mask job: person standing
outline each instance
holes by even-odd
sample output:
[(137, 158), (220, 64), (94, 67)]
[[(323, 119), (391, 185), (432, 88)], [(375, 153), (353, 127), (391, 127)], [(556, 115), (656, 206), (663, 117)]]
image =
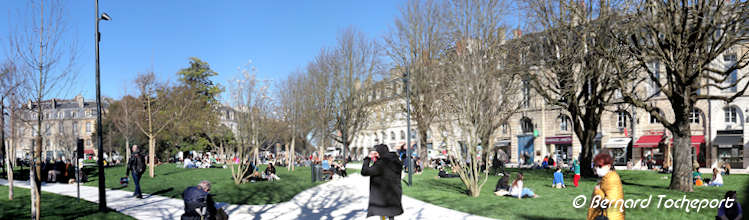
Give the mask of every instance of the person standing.
[(573, 182), (574, 186), (577, 187), (578, 187), (579, 181), (581, 177), (580, 174), (580, 165), (578, 160), (576, 158), (573, 162), (574, 175)]
[(145, 171), (145, 159), (142, 153), (138, 149), (138, 145), (132, 145), (132, 153), (129, 161), (128, 162), (126, 172), (126, 176), (129, 176), (132, 171), (132, 176), (135, 187), (134, 191), (133, 196), (137, 198), (142, 199), (142, 194), (140, 186), (140, 182), (142, 175)]
[(621, 180), (618, 174), (612, 169), (613, 159), (611, 156), (605, 153), (600, 153), (594, 157), (593, 162), (595, 166), (595, 172), (601, 179), (595, 187), (591, 198), (591, 202), (596, 197), (600, 197), (600, 200), (606, 199), (614, 204), (604, 208), (597, 206), (593, 206), (588, 209), (587, 218), (589, 220), (598, 219), (599, 216), (605, 216), (610, 220), (625, 220), (625, 215), (624, 208), (622, 203), (617, 201), (622, 200), (624, 195)]
[(402, 195), (401, 180), (401, 173), (403, 169), (402, 163), (397, 154), (389, 151), (387, 145), (382, 144), (374, 146), (376, 151), (370, 152), (369, 156), (364, 158), (361, 173), (364, 176), (370, 176), (370, 190), (367, 217), (374, 216), (382, 216), (383, 220), (386, 216), (390, 219), (394, 219), (394, 217), (403, 213), (403, 208), (401, 202)]

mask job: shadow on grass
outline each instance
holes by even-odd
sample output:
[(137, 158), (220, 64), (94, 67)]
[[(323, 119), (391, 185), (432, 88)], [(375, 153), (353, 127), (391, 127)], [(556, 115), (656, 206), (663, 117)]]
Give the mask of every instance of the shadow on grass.
[(545, 220), (549, 219), (562, 220), (571, 220), (574, 218), (563, 218), (555, 217), (553, 218), (549, 217), (537, 216), (533, 216), (525, 214), (524, 215), (520, 215), (521, 219), (530, 220)]
[(667, 189), (667, 186), (659, 186), (647, 185), (635, 183), (622, 180), (623, 181), (621, 181), (623, 185), (638, 186), (643, 187), (658, 188), (663, 189)]

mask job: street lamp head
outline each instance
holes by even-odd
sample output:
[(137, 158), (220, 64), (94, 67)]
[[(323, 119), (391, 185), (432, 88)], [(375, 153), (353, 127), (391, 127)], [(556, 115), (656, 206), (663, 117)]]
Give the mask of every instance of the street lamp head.
[(103, 20), (107, 20), (107, 21), (111, 20), (111, 17), (106, 13), (102, 13), (100, 19)]

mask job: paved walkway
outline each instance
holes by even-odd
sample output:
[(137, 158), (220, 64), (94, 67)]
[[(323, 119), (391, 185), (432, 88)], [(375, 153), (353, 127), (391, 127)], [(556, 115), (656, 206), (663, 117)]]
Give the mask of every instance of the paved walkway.
[[(330, 219), (365, 219), (368, 201), (369, 179), (358, 174), (353, 174), (346, 178), (332, 181), (304, 191), (295, 196), (292, 200), (283, 203), (263, 205), (229, 205), (224, 208), (232, 219), (301, 219), (305, 220)], [(176, 199), (153, 195), (145, 195), (143, 200), (128, 197), (133, 193), (120, 190), (107, 190), (107, 206), (119, 212), (140, 219), (179, 219), (183, 212), (183, 201)], [(398, 219), (442, 219), (449, 216), (450, 219), (490, 219), (484, 217), (476, 216), (426, 203), (403, 195), (402, 202), (405, 211)], [(74, 197), (76, 196), (76, 184), (46, 184), (42, 186), (43, 191)], [(98, 191), (96, 187), (81, 186), (81, 198), (93, 202), (98, 202)], [(29, 183), (25, 181), (15, 181), (14, 186), (18, 187), (29, 188)], [(7, 185), (8, 181), (0, 178), (0, 185)], [(367, 219), (380, 219), (377, 217), (371, 217)]]

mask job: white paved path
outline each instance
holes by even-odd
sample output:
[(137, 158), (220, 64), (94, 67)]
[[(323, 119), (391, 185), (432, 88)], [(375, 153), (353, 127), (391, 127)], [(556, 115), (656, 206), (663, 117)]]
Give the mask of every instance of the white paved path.
[[(365, 219), (368, 200), (369, 178), (354, 174), (346, 178), (332, 181), (306, 190), (298, 194), (291, 200), (283, 203), (263, 205), (229, 205), (225, 208), (231, 219), (300, 219), (304, 220), (333, 219)], [(107, 190), (107, 206), (119, 212), (140, 219), (179, 219), (183, 211), (183, 200), (154, 195), (145, 195), (143, 200), (128, 197), (133, 193), (120, 190)], [(476, 216), (426, 203), (403, 195), (402, 202), (405, 212), (396, 218), (403, 219), (488, 219), (484, 217)], [(76, 184), (44, 184), (42, 190), (49, 192), (74, 197), (76, 196)], [(81, 186), (81, 198), (93, 202), (98, 202), (98, 191), (96, 187)], [(14, 186), (28, 188), (28, 182), (16, 181)], [(0, 185), (7, 185), (7, 180), (0, 179)], [(371, 217), (367, 219), (380, 219), (377, 217)]]

